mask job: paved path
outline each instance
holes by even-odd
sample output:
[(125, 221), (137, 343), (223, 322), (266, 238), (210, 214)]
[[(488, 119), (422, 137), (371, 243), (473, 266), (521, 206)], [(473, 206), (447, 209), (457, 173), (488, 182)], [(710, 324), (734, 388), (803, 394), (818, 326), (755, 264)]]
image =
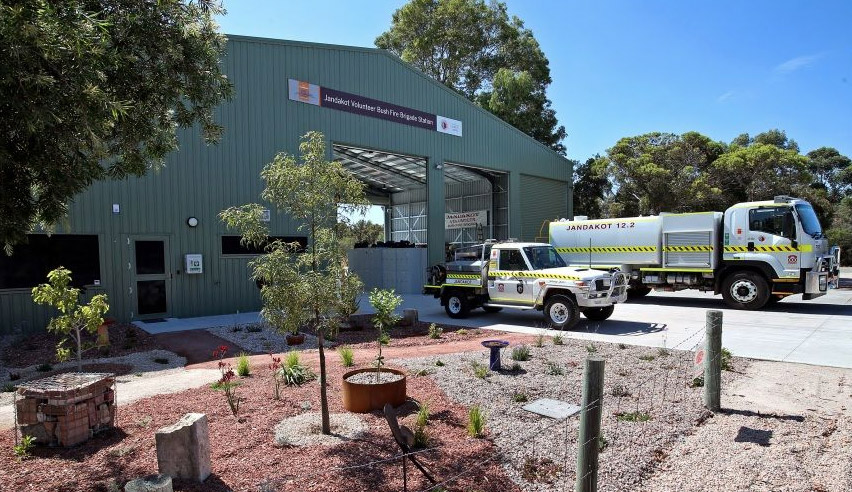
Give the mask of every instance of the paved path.
[[(738, 356), (760, 359), (852, 368), (852, 290), (840, 289), (813, 301), (802, 301), (800, 296), (788, 298), (771, 308), (756, 312), (727, 309), (719, 296), (690, 291), (671, 293), (652, 293), (642, 300), (617, 306), (612, 318), (604, 322), (590, 322), (583, 319), (575, 330), (563, 333), (565, 337), (638, 345), (688, 349), (702, 340), (706, 310), (723, 310), (724, 316), (723, 345)], [(491, 315), (477, 309), (465, 320), (451, 320), (444, 312), (437, 299), (420, 295), (404, 295), (403, 308), (418, 308), (420, 321), (442, 323), (531, 334), (543, 331), (545, 323), (541, 312), (505, 310)], [(550, 335), (556, 332), (545, 330)]]

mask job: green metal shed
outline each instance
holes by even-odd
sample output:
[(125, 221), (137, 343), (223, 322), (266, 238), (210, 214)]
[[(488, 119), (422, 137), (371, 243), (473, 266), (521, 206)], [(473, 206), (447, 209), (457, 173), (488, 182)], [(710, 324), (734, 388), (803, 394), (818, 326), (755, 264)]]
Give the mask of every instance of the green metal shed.
[[(164, 168), (145, 177), (98, 183), (74, 199), (68, 219), (50, 238), (35, 233), (30, 244), (17, 246), (14, 256), (0, 261), (0, 333), (42, 331), (51, 313), (31, 303), (30, 290), (56, 262), (63, 262), (86, 283), (86, 294), (108, 293), (111, 316), (123, 321), (148, 317), (186, 317), (260, 310), (260, 297), (256, 285), (250, 280), (247, 264), (255, 252), (242, 249), (216, 217), (223, 208), (259, 200), (261, 168), (279, 152), (298, 154), (299, 137), (312, 129), (323, 132), (331, 158), (342, 160), (353, 173), (368, 184), (371, 199), (388, 208), (387, 237), (426, 244), (429, 264), (443, 259), (446, 242), (471, 241), (471, 230), (445, 229), (446, 213), (482, 212), (489, 237), (534, 240), (543, 221), (571, 215), (571, 162), (383, 50), (236, 36), (229, 36), (223, 69), (235, 86), (235, 98), (217, 109), (217, 119), (226, 129), (219, 145), (205, 145), (197, 128), (179, 132), (180, 150), (170, 155)], [(272, 236), (303, 237), (294, 222), (273, 212), (269, 220)]]

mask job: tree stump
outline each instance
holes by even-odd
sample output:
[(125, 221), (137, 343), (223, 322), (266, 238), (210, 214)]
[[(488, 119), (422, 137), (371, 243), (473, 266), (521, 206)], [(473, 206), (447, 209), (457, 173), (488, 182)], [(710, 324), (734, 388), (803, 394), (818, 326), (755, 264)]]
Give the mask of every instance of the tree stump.
[(405, 326), (413, 326), (419, 321), (419, 317), (417, 309), (403, 309), (403, 319), (401, 324)]

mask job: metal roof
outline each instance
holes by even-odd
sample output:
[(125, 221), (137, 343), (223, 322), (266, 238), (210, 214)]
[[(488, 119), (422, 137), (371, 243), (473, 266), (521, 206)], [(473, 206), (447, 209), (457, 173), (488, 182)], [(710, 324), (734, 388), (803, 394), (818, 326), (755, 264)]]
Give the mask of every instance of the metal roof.
[[(428, 162), (426, 158), (360, 148), (333, 143), (333, 159), (338, 161), (357, 178), (366, 184), (372, 191), (382, 193), (395, 193), (426, 186), (426, 173)], [(446, 183), (462, 183), (494, 178), (504, 173), (457, 164), (447, 163), (444, 167), (444, 179)]]

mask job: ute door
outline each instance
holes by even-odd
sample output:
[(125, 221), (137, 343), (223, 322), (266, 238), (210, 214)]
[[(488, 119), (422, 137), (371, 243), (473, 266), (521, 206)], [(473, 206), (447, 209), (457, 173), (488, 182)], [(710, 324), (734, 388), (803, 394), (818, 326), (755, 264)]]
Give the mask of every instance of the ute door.
[(797, 242), (797, 231), (796, 220), (793, 214), (792, 207), (781, 205), (755, 208), (748, 210), (748, 231), (746, 237), (746, 248), (748, 255), (756, 259), (765, 261), (771, 265), (779, 278), (799, 278), (801, 256)]
[(534, 279), (527, 261), (520, 249), (514, 248), (493, 250), (497, 252), (497, 270), (493, 278), (489, 278), (489, 296), (493, 302), (526, 305), (533, 304), (532, 285)]

